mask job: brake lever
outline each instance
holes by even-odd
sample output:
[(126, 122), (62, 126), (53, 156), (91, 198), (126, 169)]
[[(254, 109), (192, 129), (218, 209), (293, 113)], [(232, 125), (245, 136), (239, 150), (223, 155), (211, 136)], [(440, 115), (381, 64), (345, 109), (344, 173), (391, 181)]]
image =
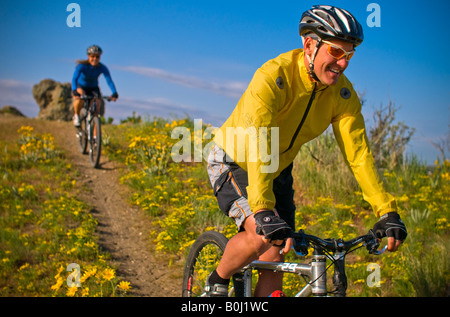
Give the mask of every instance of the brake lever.
[(309, 243), (305, 239), (303, 230), (301, 228), (298, 233), (302, 234), (302, 237), (299, 239), (293, 239), (293, 243), (292, 247), (297, 255), (300, 256), (307, 256), (308, 254)]
[(387, 249), (387, 245), (385, 246), (380, 250), (376, 250), (371, 253), (375, 255), (380, 255), (384, 253)]
[[(366, 244), (366, 248), (367, 248), (370, 254), (379, 255), (383, 254), (386, 250), (387, 249), (387, 245), (382, 248), (381, 250), (377, 250), (380, 245), (380, 241), (375, 234), (371, 228), (369, 231), (369, 232), (373, 237), (375, 239), (368, 243)], [(372, 241), (376, 241), (374, 242), (372, 242)]]

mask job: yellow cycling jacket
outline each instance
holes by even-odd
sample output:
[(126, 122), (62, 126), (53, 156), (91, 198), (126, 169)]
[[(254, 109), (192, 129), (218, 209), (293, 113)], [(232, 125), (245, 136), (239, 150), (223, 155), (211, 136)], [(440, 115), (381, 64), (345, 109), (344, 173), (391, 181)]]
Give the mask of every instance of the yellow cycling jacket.
[[(301, 48), (283, 54), (267, 62), (257, 70), (247, 89), (239, 101), (231, 115), (219, 130), (214, 140), (238, 165), (248, 172), (249, 184), (247, 188), (248, 200), (252, 210), (273, 209), (275, 205), (275, 197), (273, 191), (273, 179), (293, 161), (301, 145), (321, 135), (331, 123), (334, 133), (343, 155), (354, 174), (363, 192), (364, 199), (369, 202), (377, 216), (396, 210), (396, 204), (394, 198), (384, 190), (381, 181), (378, 177), (366, 134), (364, 121), (361, 111), (361, 103), (349, 80), (342, 74), (337, 84), (316, 89), (315, 83), (310, 80), (304, 62), (304, 54)], [(252, 155), (253, 145), (267, 144), (267, 153), (273, 156), (269, 159), (262, 155)], [(263, 167), (276, 166), (276, 170), (267, 169), (271, 172), (264, 172)], [(243, 130), (247, 136), (242, 138)]]

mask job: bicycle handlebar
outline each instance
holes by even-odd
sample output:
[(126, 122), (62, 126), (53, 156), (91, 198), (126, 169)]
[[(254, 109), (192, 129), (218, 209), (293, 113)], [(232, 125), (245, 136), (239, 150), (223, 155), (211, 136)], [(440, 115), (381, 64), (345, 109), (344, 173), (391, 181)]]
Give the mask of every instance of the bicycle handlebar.
[(324, 250), (332, 252), (341, 252), (350, 250), (361, 243), (365, 245), (370, 254), (374, 254), (378, 255), (383, 253), (386, 249), (386, 247), (379, 251), (377, 250), (380, 244), (378, 239), (372, 230), (369, 230), (368, 234), (360, 236), (356, 238), (349, 240), (345, 241), (342, 239), (322, 239), (318, 237), (311, 235), (305, 234), (303, 230), (301, 230), (298, 232), (293, 234), (292, 238), (294, 239), (294, 247), (295, 251), (300, 253), (300, 255), (306, 255), (311, 244)]
[(80, 99), (85, 100), (91, 100), (95, 98), (102, 98), (108, 101), (111, 101), (112, 100), (112, 96), (104, 96), (98, 97), (90, 95), (84, 95), (80, 96)]

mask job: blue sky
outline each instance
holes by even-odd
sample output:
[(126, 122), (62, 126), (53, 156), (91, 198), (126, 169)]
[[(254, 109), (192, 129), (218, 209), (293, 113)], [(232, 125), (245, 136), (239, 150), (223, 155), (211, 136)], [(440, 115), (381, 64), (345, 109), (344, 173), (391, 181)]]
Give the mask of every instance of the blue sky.
[[(15, 0), (0, 0), (0, 105), (13, 104), (30, 117), (37, 116), (38, 108), (31, 95), (32, 86), (47, 77), (61, 82), (71, 82), (76, 60), (85, 58), (85, 49), (94, 42), (104, 49), (102, 61), (110, 70), (120, 96), (118, 102), (108, 104), (106, 116), (115, 118), (115, 122), (132, 114), (166, 116), (174, 114), (181, 117), (186, 113), (218, 127), (228, 117), (258, 67), (268, 60), (282, 53), (302, 46), (297, 31), (301, 13), (315, 4), (335, 5), (351, 11), (364, 27), (365, 39), (350, 63), (346, 73), (358, 92), (365, 92), (366, 103), (363, 109), (367, 125), (371, 126), (373, 109), (392, 101), (400, 108), (395, 119), (417, 129), (408, 151), (431, 163), (440, 155), (429, 141), (440, 142), (449, 135), (450, 77), (448, 55), (450, 47), (446, 15), (450, 10), (450, 2), (446, 0), (354, 1), (295, 1), (195, 0), (124, 1), (46, 0), (35, 1)], [(65, 10), (70, 3), (78, 3), (81, 9), (81, 27), (68, 27), (66, 20), (70, 13)], [(369, 28), (366, 21), (369, 14), (367, 7), (373, 1), (380, 6), (381, 26)], [(104, 78), (100, 78), (100, 85), (104, 94), (110, 93)]]

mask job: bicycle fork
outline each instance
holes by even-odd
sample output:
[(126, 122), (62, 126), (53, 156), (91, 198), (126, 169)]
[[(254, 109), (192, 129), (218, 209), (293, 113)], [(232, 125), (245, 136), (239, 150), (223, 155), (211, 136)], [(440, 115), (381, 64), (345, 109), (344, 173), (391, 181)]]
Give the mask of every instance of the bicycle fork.
[(343, 252), (335, 252), (334, 257), (334, 274), (332, 279), (334, 287), (335, 287), (334, 292), (335, 296), (340, 297), (344, 297), (346, 296), (347, 284), (347, 278), (345, 272), (345, 253)]
[(89, 112), (86, 118), (87, 122), (86, 127), (87, 125), (87, 130), (88, 144), (90, 144), (91, 145), (89, 151), (92, 152), (92, 142), (96, 141), (95, 140), (94, 131), (92, 125), (92, 123), (94, 116), (91, 114)]

